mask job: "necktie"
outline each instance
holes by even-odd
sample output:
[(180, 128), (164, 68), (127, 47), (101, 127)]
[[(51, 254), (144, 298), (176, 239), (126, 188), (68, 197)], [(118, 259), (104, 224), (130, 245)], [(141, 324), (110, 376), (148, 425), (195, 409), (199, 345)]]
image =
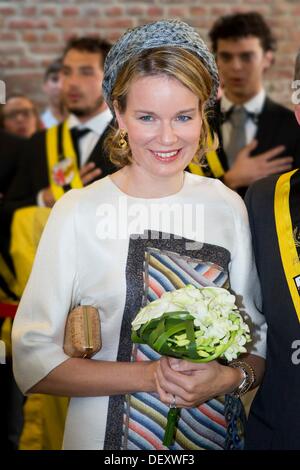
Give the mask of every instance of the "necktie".
[(90, 129), (85, 128), (81, 129), (79, 129), (75, 127), (71, 129), (71, 134), (75, 151), (76, 153), (78, 166), (81, 167), (80, 156), (81, 158), (80, 151), (79, 142), (81, 138), (91, 131), (90, 130)]
[(229, 143), (226, 149), (226, 154), (228, 158), (228, 163), (229, 169), (234, 162), (235, 158), (237, 154), (246, 144), (246, 131), (245, 127), (248, 116), (246, 109), (243, 107), (234, 107), (231, 113), (229, 119), (232, 126)]

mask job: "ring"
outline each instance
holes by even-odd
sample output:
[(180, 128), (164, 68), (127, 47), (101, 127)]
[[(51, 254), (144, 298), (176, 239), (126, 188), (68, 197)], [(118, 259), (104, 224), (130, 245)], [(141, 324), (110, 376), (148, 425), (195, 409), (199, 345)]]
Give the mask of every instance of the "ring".
[(173, 399), (169, 406), (170, 408), (174, 408), (178, 407), (176, 405), (176, 397), (177, 396), (173, 395)]

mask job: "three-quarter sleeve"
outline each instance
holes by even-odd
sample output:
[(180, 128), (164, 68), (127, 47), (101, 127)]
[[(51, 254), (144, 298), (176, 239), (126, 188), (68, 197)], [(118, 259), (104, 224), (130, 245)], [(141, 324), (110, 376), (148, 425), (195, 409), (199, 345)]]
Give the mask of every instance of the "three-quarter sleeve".
[(30, 277), (24, 292), (14, 321), (12, 334), (13, 350), (13, 364), (16, 380), (21, 390), (25, 393), (34, 385), (42, 379), (52, 370), (68, 358), (63, 349), (64, 332), (66, 319), (70, 309), (78, 303), (79, 299), (76, 260), (76, 241), (75, 224), (77, 195), (75, 191), (71, 191), (59, 201), (53, 208), (41, 238)]

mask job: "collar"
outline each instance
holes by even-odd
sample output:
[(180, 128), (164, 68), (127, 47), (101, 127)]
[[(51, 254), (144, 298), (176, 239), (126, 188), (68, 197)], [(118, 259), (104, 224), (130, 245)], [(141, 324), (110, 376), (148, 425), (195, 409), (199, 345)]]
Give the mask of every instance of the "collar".
[[(243, 105), (248, 112), (252, 114), (260, 114), (264, 105), (265, 100), (266, 96), (266, 93), (264, 89), (261, 89), (261, 91), (247, 102), (243, 104)], [(226, 113), (231, 107), (235, 106), (224, 94), (221, 98), (221, 104), (220, 102), (221, 111), (222, 113)]]
[(98, 114), (89, 120), (83, 123), (82, 124), (74, 114), (70, 114), (68, 119), (68, 123), (69, 129), (76, 127), (79, 129), (89, 129), (95, 133), (100, 137), (103, 133), (104, 130), (112, 119), (112, 113), (108, 107), (106, 110)]

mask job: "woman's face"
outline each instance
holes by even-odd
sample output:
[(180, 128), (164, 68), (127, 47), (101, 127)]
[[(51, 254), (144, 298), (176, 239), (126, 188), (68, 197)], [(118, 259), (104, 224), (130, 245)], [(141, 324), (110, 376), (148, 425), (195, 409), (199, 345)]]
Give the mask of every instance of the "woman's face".
[(202, 122), (201, 113), (199, 109), (199, 98), (176, 79), (161, 75), (163, 76), (154, 76), (140, 77), (133, 81), (128, 94), (126, 111), (122, 114), (116, 111), (119, 127), (127, 131), (129, 144), (132, 152), (133, 160), (132, 169), (139, 167), (140, 173), (145, 172), (155, 176), (172, 176), (183, 171), (193, 158), (198, 148)]

